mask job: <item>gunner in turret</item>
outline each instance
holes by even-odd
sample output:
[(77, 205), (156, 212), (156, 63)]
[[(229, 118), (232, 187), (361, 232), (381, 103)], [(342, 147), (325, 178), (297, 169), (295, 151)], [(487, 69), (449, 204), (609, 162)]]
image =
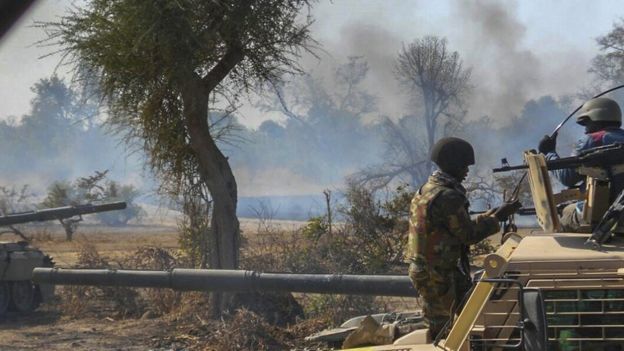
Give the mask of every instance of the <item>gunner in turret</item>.
[[(624, 143), (624, 130), (620, 129), (622, 122), (622, 115), (621, 110), (617, 102), (609, 98), (599, 97), (587, 101), (582, 107), (577, 118), (576, 123), (585, 127), (585, 136), (578, 141), (571, 155), (576, 156), (581, 151), (596, 147), (619, 143)], [(573, 232), (579, 231), (584, 222), (582, 213), (584, 201), (579, 201), (567, 206), (563, 209), (560, 222), (563, 230)], [(575, 168), (552, 171), (553, 175), (566, 187), (579, 187), (584, 190), (585, 176), (578, 173)], [(545, 155), (547, 160), (559, 159), (556, 149), (556, 134), (554, 137), (546, 136), (539, 143), (538, 150)], [(610, 204), (624, 188), (624, 173), (612, 174), (609, 192), (610, 192)]]

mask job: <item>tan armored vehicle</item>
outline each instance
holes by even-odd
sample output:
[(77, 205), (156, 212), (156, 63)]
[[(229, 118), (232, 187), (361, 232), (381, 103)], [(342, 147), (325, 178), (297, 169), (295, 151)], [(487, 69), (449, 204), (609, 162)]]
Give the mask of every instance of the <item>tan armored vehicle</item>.
[[(557, 212), (557, 203), (575, 199), (586, 198), (585, 215), (589, 224), (586, 229), (596, 228), (608, 208), (608, 170), (593, 156), (570, 163), (562, 158), (559, 167), (574, 167), (588, 176), (588, 191), (565, 191), (561, 194), (553, 194), (546, 162), (542, 155), (526, 151), (524, 168), (528, 168), (528, 176), (538, 221), (543, 230), (522, 237), (515, 233), (506, 233), (504, 242), (496, 253), (488, 255), (484, 261), (484, 272), (475, 279), (476, 283), (466, 299), (463, 310), (448, 326), (447, 332), (438, 341), (430, 340), (426, 329), (420, 329), (397, 336), (388, 345), (363, 347), (357, 350), (467, 350), (492, 350), (509, 349), (532, 350), (624, 350), (624, 239), (613, 235), (609, 227), (606, 235), (597, 236), (589, 234), (561, 232)], [(154, 287), (167, 287), (186, 290), (224, 291), (261, 290), (283, 290), (325, 293), (357, 293), (400, 296), (412, 293), (405, 277), (378, 277), (291, 275), (269, 274), (241, 271), (175, 270), (167, 272), (46, 269), (37, 268), (34, 272), (34, 281), (55, 284), (116, 285)], [(618, 152), (608, 154), (624, 165), (624, 149), (620, 144)], [(355, 323), (344, 328), (357, 329)]]

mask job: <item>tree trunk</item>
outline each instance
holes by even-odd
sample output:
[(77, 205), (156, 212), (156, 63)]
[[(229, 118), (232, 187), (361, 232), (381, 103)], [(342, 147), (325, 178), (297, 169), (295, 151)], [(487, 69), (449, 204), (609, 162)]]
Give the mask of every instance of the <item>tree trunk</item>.
[[(201, 81), (196, 80), (187, 82), (188, 87), (184, 90), (183, 97), (185, 123), (189, 133), (191, 146), (197, 157), (202, 180), (206, 185), (213, 200), (213, 209), (211, 221), (210, 254), (210, 267), (214, 269), (238, 269), (240, 235), (239, 222), (236, 215), (237, 199), (237, 185), (228, 160), (219, 149), (210, 134), (208, 120), (208, 104), (209, 92), (202, 86)], [(213, 294), (212, 309), (213, 315), (218, 316), (229, 299), (226, 295)]]

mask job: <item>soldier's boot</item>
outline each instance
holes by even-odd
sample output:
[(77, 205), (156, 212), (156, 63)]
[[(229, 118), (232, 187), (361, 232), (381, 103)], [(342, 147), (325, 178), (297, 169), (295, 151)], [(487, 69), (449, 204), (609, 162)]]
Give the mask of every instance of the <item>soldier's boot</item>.
[(343, 349), (369, 345), (381, 345), (390, 344), (394, 341), (396, 332), (396, 326), (392, 324), (388, 324), (380, 325), (375, 319), (368, 315), (360, 324), (360, 326), (350, 334), (347, 337), (343, 343), (342, 347)]

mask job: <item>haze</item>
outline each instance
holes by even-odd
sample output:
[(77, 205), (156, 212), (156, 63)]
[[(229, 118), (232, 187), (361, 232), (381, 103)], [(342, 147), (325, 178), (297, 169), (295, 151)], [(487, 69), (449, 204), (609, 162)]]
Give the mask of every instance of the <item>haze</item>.
[[(450, 48), (459, 52), (466, 66), (472, 67), (473, 94), (469, 104), (468, 120), (476, 120), (487, 115), (499, 128), (508, 125), (513, 117), (520, 115), (528, 102), (547, 95), (553, 97), (572, 96), (589, 87), (593, 77), (587, 72), (593, 57), (599, 52), (594, 38), (606, 34), (623, 13), (618, 1), (485, 1), (407, 1), (338, 0), (331, 2), (322, 0), (314, 6), (311, 13), (315, 20), (311, 33), (319, 43), (318, 57), (305, 56), (300, 60), (304, 69), (323, 83), (329, 92), (334, 89), (332, 78), (337, 65), (345, 63), (350, 56), (362, 56), (371, 66), (363, 86), (370, 94), (377, 96), (377, 109), (365, 116), (368, 123), (373, 123), (383, 116), (397, 118), (410, 112), (408, 97), (401, 90), (393, 74), (393, 67), (397, 54), (403, 45), (425, 35), (446, 36)], [(30, 89), (39, 79), (49, 77), (55, 72), (69, 83), (68, 67), (58, 67), (59, 55), (39, 58), (54, 51), (55, 47), (42, 47), (34, 44), (45, 37), (41, 29), (32, 27), (33, 21), (53, 21), (64, 14), (71, 1), (39, 1), (20, 21), (0, 44), (0, 119), (18, 119), (29, 111), (33, 94)], [(342, 168), (325, 170), (328, 174), (312, 179), (292, 170), (287, 166), (251, 173), (244, 163), (234, 161), (241, 195), (288, 195), (320, 193), (322, 189), (340, 187), (345, 176), (360, 168), (374, 163), (377, 156), (371, 154), (369, 159)], [(117, 156), (102, 159), (99, 169), (112, 169), (116, 177), (140, 184), (140, 157), (127, 158), (127, 150), (121, 146), (109, 151)], [(254, 130), (268, 119), (276, 119), (283, 124), (286, 118), (281, 114), (264, 112), (256, 108), (253, 97), (239, 110), (238, 121), (249, 130)], [(536, 144), (540, 137), (551, 130), (545, 130), (536, 135), (527, 135), (526, 145)], [(114, 159), (117, 164), (106, 164)], [(579, 131), (569, 130), (572, 135)]]

